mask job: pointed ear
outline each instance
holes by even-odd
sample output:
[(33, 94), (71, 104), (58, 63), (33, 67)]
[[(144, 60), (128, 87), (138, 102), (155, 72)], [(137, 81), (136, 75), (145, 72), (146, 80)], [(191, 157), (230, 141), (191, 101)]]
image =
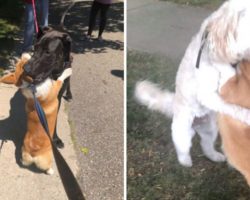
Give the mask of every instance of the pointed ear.
[(43, 27), (43, 28), (39, 26), (38, 32), (37, 35), (37, 40), (39, 40), (42, 36), (48, 32), (52, 31), (52, 28), (48, 26)]

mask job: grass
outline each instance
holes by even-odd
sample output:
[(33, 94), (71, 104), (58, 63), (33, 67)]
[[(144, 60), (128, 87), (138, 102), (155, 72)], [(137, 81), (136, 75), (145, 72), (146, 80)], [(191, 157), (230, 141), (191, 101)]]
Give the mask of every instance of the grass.
[(214, 7), (217, 7), (225, 1), (223, 0), (161, 0), (164, 1), (169, 1), (174, 3), (181, 4), (196, 6)]
[[(9, 0), (7, 1), (0, 1), (0, 45), (1, 43), (0, 50), (0, 70), (7, 68), (10, 64), (9, 60), (13, 51), (15, 44), (15, 39), (17, 35), (17, 31), (18, 33), (20, 31), (20, 27), (21, 21), (23, 17), (23, 1), (21, 0)], [(0, 77), (1, 75), (1, 70), (0, 72)]]
[[(199, 145), (199, 137), (194, 137), (192, 152), (193, 164), (192, 168), (181, 167), (177, 160), (173, 144), (171, 140), (171, 133), (170, 129), (171, 121), (162, 115), (148, 110), (144, 107), (137, 104), (133, 97), (134, 86), (138, 80), (148, 79), (165, 87), (171, 90), (174, 90), (174, 84), (175, 76), (178, 64), (173, 62), (169, 59), (154, 55), (132, 51), (128, 51), (127, 81), (127, 135), (128, 133), (127, 152), (128, 159), (127, 170), (128, 183), (127, 190), (129, 200), (219, 200), (250, 200), (250, 191), (243, 177), (235, 170), (231, 168), (225, 163), (215, 163), (208, 160), (203, 155)], [(220, 145), (218, 140), (218, 147)]]

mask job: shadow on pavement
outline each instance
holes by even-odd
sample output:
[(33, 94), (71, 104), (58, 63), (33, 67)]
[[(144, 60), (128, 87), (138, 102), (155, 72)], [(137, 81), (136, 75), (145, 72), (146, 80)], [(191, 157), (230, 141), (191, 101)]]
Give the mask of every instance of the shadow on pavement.
[(124, 71), (122, 70), (111, 70), (111, 74), (122, 79), (123, 81), (124, 79)]
[[(16, 162), (19, 166), (23, 168), (27, 168), (32, 171), (38, 173), (42, 173), (42, 172), (32, 165), (28, 167), (24, 167), (21, 163), (20, 161), (21, 157), (21, 149), (23, 142), (24, 137), (27, 130), (27, 119), (25, 109), (25, 99), (19, 89), (15, 94), (10, 101), (10, 108), (9, 117), (0, 121), (0, 147), (1, 147), (0, 151), (5, 148), (4, 146), (6, 141), (7, 142), (12, 141), (14, 144), (16, 149), (15, 150), (15, 154)], [(0, 152), (0, 156), (1, 158), (1, 154)]]
[[(18, 90), (10, 101), (10, 110), (9, 117), (0, 121), (0, 138), (1, 142), (6, 141), (12, 141), (15, 145), (16, 148), (15, 151), (16, 162), (20, 165), (21, 152), (21, 148), (23, 141), (24, 136), (27, 129), (27, 127), (26, 123), (27, 119), (25, 111), (25, 100), (23, 96), (19, 90)], [(4, 147), (4, 142), (2, 147), (3, 149)]]
[[(83, 53), (87, 52), (98, 53), (106, 53), (106, 48), (110, 48), (123, 51), (124, 50), (123, 46), (123, 42), (116, 40), (117, 41), (107, 40), (99, 41), (96, 39), (92, 39), (88, 40), (84, 37), (87, 31), (88, 27), (88, 23), (90, 10), (92, 1), (85, 1), (81, 2), (77, 2), (69, 11), (65, 18), (64, 22), (64, 26), (65, 30), (69, 33), (73, 40), (73, 53)], [(116, 3), (112, 4), (108, 12), (108, 16), (107, 25), (104, 31), (103, 36), (105, 40), (105, 32), (123, 32), (123, 16), (124, 18), (123, 11), (124, 5), (121, 1), (120, 3)], [(67, 8), (69, 6), (69, 2), (59, 1), (58, 0), (51, 4), (51, 8), (50, 23), (53, 25), (51, 26), (60, 24), (60, 20), (63, 13)], [(99, 18), (97, 17), (96, 25), (95, 30), (98, 30), (99, 26)]]
[[(90, 8), (93, 1), (80, 1), (75, 4), (69, 11), (65, 18), (64, 23), (65, 30), (70, 34), (73, 40), (73, 53), (84, 53), (88, 52), (97, 53), (106, 53), (106, 48), (110, 48), (123, 51), (124, 49), (123, 42), (119, 41), (107, 40), (99, 41), (95, 39), (93, 40), (85, 40), (84, 35), (87, 31)], [(0, 68), (5, 68), (12, 64), (9, 61), (10, 57), (15, 56), (19, 57), (21, 53), (21, 47), (23, 39), (23, 35), (24, 19), (21, 24), (20, 31), (17, 32), (13, 39), (4, 39), (0, 41), (1, 45), (0, 50)], [(108, 19), (106, 28), (103, 34), (105, 40), (105, 32), (123, 32), (124, 28), (123, 27), (124, 20), (123, 22), (124, 15), (123, 11), (124, 7), (124, 2), (119, 2), (111, 5), (111, 6), (108, 12)], [(67, 9), (71, 2), (70, 0), (56, 0), (50, 1), (49, 20), (49, 25), (55, 28), (59, 26), (61, 18), (65, 10)], [(98, 28), (98, 18), (97, 16), (96, 27), (96, 31)]]

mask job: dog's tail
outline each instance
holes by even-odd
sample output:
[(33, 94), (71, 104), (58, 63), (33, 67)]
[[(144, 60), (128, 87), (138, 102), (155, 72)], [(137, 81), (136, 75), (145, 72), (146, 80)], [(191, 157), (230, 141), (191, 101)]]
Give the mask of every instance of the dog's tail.
[(148, 81), (140, 81), (142, 82), (137, 82), (135, 89), (135, 97), (138, 101), (140, 103), (147, 106), (149, 109), (159, 111), (169, 117), (173, 117), (173, 101), (174, 93), (168, 92), (170, 91), (160, 89), (157, 85)]

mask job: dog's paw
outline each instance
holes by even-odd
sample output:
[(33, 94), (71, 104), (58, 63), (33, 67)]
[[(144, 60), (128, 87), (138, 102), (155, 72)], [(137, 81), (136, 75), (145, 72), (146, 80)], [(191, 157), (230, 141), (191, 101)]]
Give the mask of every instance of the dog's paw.
[(50, 169), (46, 170), (46, 174), (49, 175), (53, 175), (54, 174), (54, 170), (52, 168), (48, 168)]
[(211, 160), (215, 162), (225, 162), (226, 160), (226, 158), (222, 153), (218, 152), (214, 152), (214, 153), (208, 156), (207, 157)]
[(20, 161), (23, 166), (28, 166), (32, 164), (29, 162), (24, 161), (21, 157)]
[(64, 70), (62, 74), (59, 78), (59, 80), (63, 81), (62, 82), (66, 79), (72, 75), (72, 68), (68, 68)]
[(187, 167), (192, 167), (192, 160), (190, 155), (180, 155), (182, 156), (178, 156), (179, 163), (184, 166)]
[(28, 53), (22, 53), (21, 58), (22, 59), (24, 59), (29, 60), (31, 57), (32, 56)]

